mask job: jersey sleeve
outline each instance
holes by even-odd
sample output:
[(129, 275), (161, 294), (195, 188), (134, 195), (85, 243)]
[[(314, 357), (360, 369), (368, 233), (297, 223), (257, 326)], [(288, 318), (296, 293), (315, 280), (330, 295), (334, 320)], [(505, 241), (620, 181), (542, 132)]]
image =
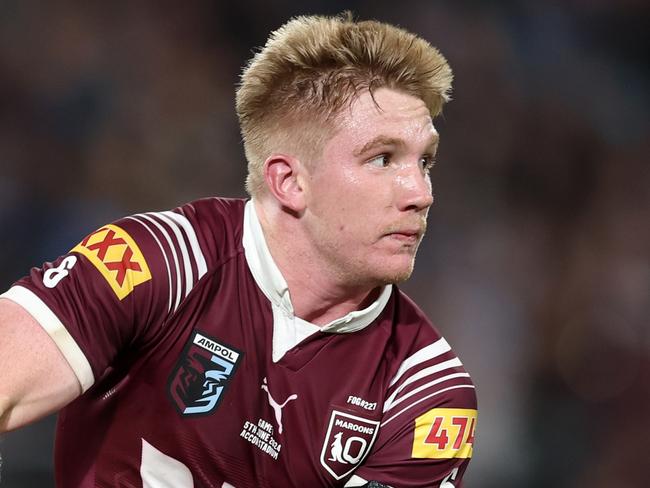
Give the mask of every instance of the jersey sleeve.
[(30, 313), (50, 335), (74, 371), (85, 392), (125, 350), (132, 350), (147, 344), (164, 326), (165, 322), (179, 307), (195, 285), (207, 273), (207, 265), (192, 217), (192, 209), (181, 208), (175, 211), (141, 214), (127, 217), (99, 228), (87, 236), (65, 255), (39, 268), (33, 268), (29, 275), (18, 281), (2, 296), (18, 303)]
[(462, 479), (472, 455), (477, 416), (477, 405), (475, 389), (468, 374), (445, 340), (441, 338), (436, 341), (419, 349), (403, 361), (389, 385), (388, 393), (383, 406), (383, 414), (377, 441), (368, 457), (354, 474), (362, 480), (374, 481), (397, 488), (425, 487), (444, 488), (458, 488), (462, 486)]

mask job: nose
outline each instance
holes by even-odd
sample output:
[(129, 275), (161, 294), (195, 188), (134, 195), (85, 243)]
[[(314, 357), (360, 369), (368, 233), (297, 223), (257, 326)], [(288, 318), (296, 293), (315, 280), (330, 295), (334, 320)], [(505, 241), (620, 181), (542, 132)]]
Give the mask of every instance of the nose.
[(417, 165), (405, 165), (399, 174), (396, 181), (397, 191), (397, 204), (400, 210), (405, 211), (422, 211), (428, 209), (433, 203), (432, 187), (429, 174)]

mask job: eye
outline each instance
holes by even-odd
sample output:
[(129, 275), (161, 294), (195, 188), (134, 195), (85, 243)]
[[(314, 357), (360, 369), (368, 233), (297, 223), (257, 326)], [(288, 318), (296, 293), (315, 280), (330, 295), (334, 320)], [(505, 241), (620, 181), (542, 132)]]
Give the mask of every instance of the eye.
[(368, 163), (373, 166), (380, 168), (384, 168), (389, 166), (390, 162), (390, 158), (389, 155), (385, 154), (381, 154), (369, 160)]
[(428, 172), (435, 164), (436, 162), (433, 156), (431, 155), (425, 155), (420, 158), (420, 164), (423, 170)]

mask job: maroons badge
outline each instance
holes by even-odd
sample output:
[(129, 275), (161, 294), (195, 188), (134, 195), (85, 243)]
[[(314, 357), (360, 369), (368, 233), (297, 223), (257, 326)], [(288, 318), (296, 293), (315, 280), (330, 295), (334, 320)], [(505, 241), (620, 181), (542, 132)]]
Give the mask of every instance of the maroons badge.
[(332, 410), (329, 423), (322, 449), (320, 460), (322, 465), (334, 478), (338, 480), (348, 475), (361, 463), (368, 453), (378, 434), (380, 422), (367, 419), (337, 410)]
[(212, 413), (217, 407), (227, 391), (230, 382), (244, 354), (198, 331), (195, 331), (186, 346), (169, 379), (168, 390), (173, 403), (182, 415), (203, 415)]

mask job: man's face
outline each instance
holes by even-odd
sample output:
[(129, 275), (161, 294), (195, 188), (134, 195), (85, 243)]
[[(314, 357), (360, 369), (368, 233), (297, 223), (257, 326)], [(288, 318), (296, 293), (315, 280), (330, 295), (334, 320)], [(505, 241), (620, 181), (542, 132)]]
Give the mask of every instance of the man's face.
[(337, 120), (338, 129), (329, 141), (325, 142), (321, 156), (311, 164), (306, 183), (306, 207), (304, 221), (314, 249), (327, 267), (345, 285), (376, 285), (403, 281), (411, 275), (417, 249), (425, 230), (428, 210), (433, 201), (431, 185), (428, 171), (436, 151), (438, 138), (427, 108), (422, 100), (390, 89), (383, 88), (374, 92), (374, 100), (368, 91), (359, 96), (349, 109), (343, 111)]

